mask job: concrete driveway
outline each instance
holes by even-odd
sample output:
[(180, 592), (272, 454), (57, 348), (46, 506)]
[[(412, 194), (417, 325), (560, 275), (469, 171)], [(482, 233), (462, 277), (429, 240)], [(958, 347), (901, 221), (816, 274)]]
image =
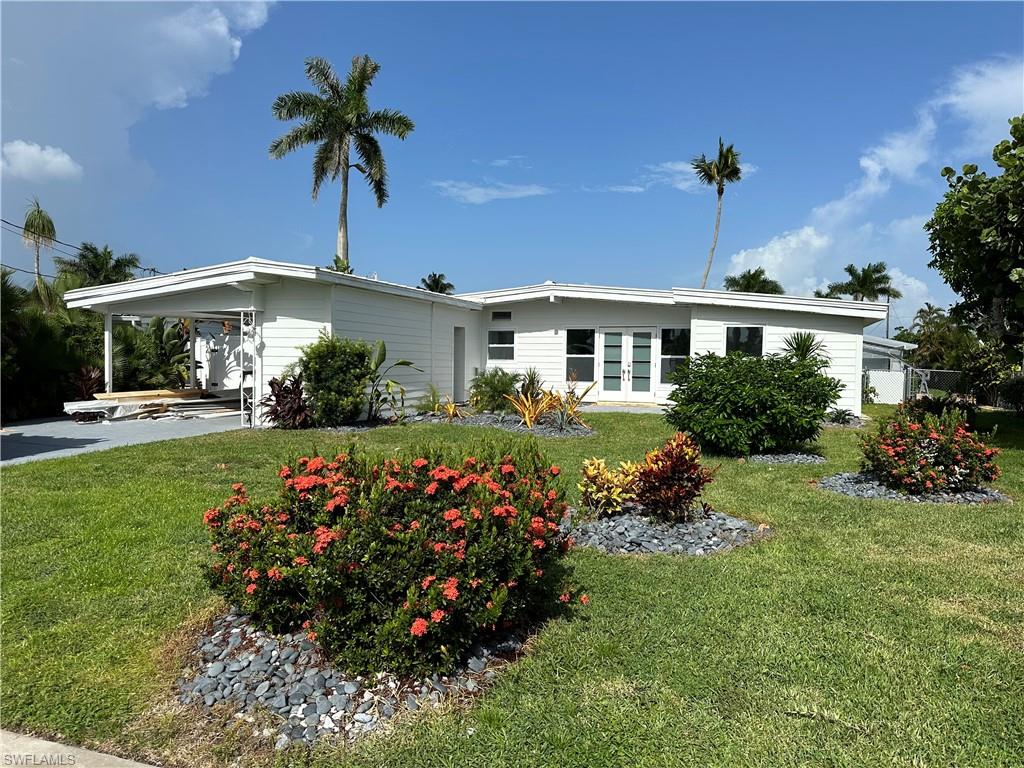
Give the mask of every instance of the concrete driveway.
[(0, 466), (72, 455), (116, 447), (189, 437), (241, 428), (238, 413), (222, 417), (205, 419), (171, 419), (84, 423), (75, 423), (69, 418), (28, 421), (10, 424), (0, 432)]

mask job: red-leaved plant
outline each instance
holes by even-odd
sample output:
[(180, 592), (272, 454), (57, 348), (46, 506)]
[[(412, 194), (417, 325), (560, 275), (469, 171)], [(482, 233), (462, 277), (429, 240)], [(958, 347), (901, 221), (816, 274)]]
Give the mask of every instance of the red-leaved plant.
[(713, 480), (714, 472), (700, 464), (701, 453), (697, 442), (682, 432), (675, 434), (663, 447), (648, 451), (636, 474), (636, 500), (651, 514), (673, 522), (691, 520), (696, 500), (705, 486)]
[(962, 491), (976, 488), (999, 477), (1000, 470), (995, 461), (999, 449), (989, 447), (974, 433), (968, 430), (962, 414), (955, 410), (946, 411), (940, 416), (924, 415), (919, 419), (901, 408), (893, 418), (880, 424), (877, 432), (862, 438), (863, 468), (871, 472), (885, 485), (912, 494)]
[(483, 443), (457, 461), (449, 451), (431, 447), (410, 455), (385, 458), (361, 455), (351, 448), (332, 458), (312, 455), (280, 468), (281, 496), (269, 505), (253, 502), (239, 483), (225, 504), (207, 511), (204, 518), (212, 539), (211, 583), (230, 601), (272, 629), (304, 627), (328, 654), (339, 656), (353, 670), (419, 674), (447, 669), (473, 644), (491, 632), (523, 627), (569, 599), (557, 562), (565, 546), (558, 528), (566, 507), (558, 482), (559, 468), (548, 464), (532, 441)]

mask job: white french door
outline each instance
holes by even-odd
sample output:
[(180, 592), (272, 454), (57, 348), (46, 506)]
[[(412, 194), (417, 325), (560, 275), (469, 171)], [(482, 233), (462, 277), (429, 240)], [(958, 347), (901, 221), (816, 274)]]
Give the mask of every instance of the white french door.
[(654, 402), (654, 371), (653, 342), (655, 334), (655, 328), (610, 327), (601, 329), (601, 378), (600, 399), (627, 402)]

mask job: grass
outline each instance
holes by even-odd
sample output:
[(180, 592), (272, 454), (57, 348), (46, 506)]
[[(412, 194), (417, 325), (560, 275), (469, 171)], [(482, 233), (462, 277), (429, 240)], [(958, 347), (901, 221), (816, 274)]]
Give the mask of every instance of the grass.
[[(398, 722), (394, 738), (370, 740), (357, 748), (279, 755), (280, 763), (377, 766), (650, 765), (1007, 766), (1024, 764), (1024, 528), (1018, 503), (973, 507), (856, 500), (814, 489), (815, 477), (856, 468), (859, 454), (853, 430), (827, 430), (819, 441), (828, 465), (774, 467), (724, 460), (707, 496), (721, 510), (773, 526), (775, 536), (759, 545), (708, 558), (612, 557), (581, 550), (570, 556), (575, 581), (592, 596), (591, 608), (545, 627), (530, 653), (472, 707)], [(5, 726), (79, 742), (159, 755), (136, 735), (152, 699), (169, 698), (174, 674), (161, 657), (182, 626), (202, 620), (212, 601), (198, 574), (206, 543), (198, 517), (227, 494), (230, 481), (244, 481), (255, 498), (274, 491), (278, 463), (317, 446), (328, 451), (341, 442), (336, 434), (260, 431), (130, 447), (6, 468), (3, 474), (0, 615), (3, 621), (2, 695)], [(596, 454), (612, 462), (637, 456), (670, 434), (657, 415), (593, 414), (594, 438), (542, 441), (571, 486), (582, 459)], [(982, 426), (1001, 422), (993, 442), (1003, 448), (1000, 490), (1024, 500), (1024, 424), (1005, 414), (983, 414)], [(360, 434), (357, 441), (388, 450), (422, 440), (465, 439), (477, 428), (417, 424)]]

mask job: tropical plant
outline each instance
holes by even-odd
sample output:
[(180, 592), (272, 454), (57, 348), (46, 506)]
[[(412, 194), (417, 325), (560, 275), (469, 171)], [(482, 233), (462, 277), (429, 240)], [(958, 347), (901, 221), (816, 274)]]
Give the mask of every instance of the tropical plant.
[(863, 468), (872, 473), (886, 486), (911, 494), (925, 494), (935, 492), (957, 492), (974, 489), (999, 477), (1001, 469), (995, 464), (999, 449), (987, 447), (979, 436), (968, 429), (960, 412), (951, 409), (938, 416), (926, 414), (920, 419), (901, 408), (893, 418), (880, 423), (876, 432), (862, 438)]
[(589, 429), (589, 425), (582, 419), (582, 410), (585, 398), (595, 386), (597, 382), (592, 382), (581, 394), (577, 392), (578, 382), (574, 376), (569, 380), (565, 393), (560, 393), (553, 391), (547, 393), (553, 398), (549, 413), (552, 425), (560, 431), (564, 431), (570, 427), (576, 425)]
[[(303, 121), (272, 142), (269, 149), (271, 157), (280, 158), (306, 145), (316, 145), (313, 167), (312, 197), (316, 199), (323, 181), (340, 179), (341, 187), (336, 254), (345, 272), (350, 268), (347, 212), (350, 170), (354, 169), (364, 176), (374, 195), (378, 207), (382, 207), (388, 198), (386, 165), (377, 134), (390, 135), (403, 139), (414, 130), (414, 122), (403, 113), (392, 109), (370, 110), (367, 93), (381, 66), (367, 55), (353, 57), (350, 74), (342, 84), (327, 59), (312, 57), (305, 60), (305, 74), (316, 88), (316, 92), (290, 92), (278, 96), (272, 107), (275, 118), (284, 121)], [(353, 151), (359, 162), (352, 162)]]
[(445, 417), (447, 422), (451, 423), (457, 419), (461, 419), (465, 417), (465, 413), (451, 397), (446, 395), (444, 401), (440, 404), (439, 409), (440, 413)]
[(325, 268), (342, 274), (346, 274), (350, 275), (353, 274), (353, 270), (349, 262), (343, 260), (337, 253), (333, 258), (332, 263)]
[(268, 383), (270, 393), (261, 400), (260, 404), (264, 409), (264, 416), (273, 426), (283, 429), (302, 429), (312, 425), (312, 416), (304, 395), (301, 374), (290, 377), (272, 378)]
[(130, 253), (115, 257), (108, 245), (100, 249), (91, 242), (83, 242), (74, 258), (53, 257), (59, 273), (74, 275), (80, 279), (82, 286), (89, 286), (123, 282), (134, 278), (134, 272), (140, 268), (140, 259), (136, 254)]
[(188, 336), (184, 325), (180, 320), (169, 324), (162, 317), (155, 317), (150, 320), (147, 330), (151, 346), (152, 356), (142, 380), (149, 385), (156, 388), (179, 388), (186, 382), (189, 374), (189, 365)]
[(787, 336), (782, 343), (785, 353), (800, 361), (815, 360), (820, 362), (823, 367), (827, 365), (829, 359), (825, 350), (826, 346), (824, 340), (819, 338), (815, 333), (808, 331), (797, 331)]
[(636, 462), (621, 462), (618, 469), (611, 469), (607, 467), (604, 459), (591, 458), (584, 461), (581, 471), (581, 480), (577, 486), (580, 493), (580, 502), (582, 506), (590, 509), (600, 517), (615, 515), (622, 511), (624, 505), (636, 498), (636, 483), (639, 466)]
[(440, 392), (437, 387), (433, 382), (428, 382), (426, 389), (424, 393), (417, 402), (416, 406), (419, 413), (438, 413), (442, 402)]
[(780, 295), (784, 294), (784, 288), (779, 282), (768, 277), (763, 267), (758, 267), (754, 269), (748, 269), (736, 275), (729, 275), (724, 278), (723, 285), (725, 289), (730, 291)]
[(478, 411), (508, 412), (513, 408), (506, 397), (515, 394), (518, 385), (522, 378), (521, 374), (507, 371), (499, 367), (488, 369), (478, 374), (471, 380), (469, 404)]
[(305, 390), (315, 426), (333, 427), (356, 420), (363, 410), (367, 399), (366, 389), (371, 373), (370, 361), (373, 351), (369, 344), (358, 340), (344, 339), (322, 332), (317, 342), (303, 347), (300, 364)]
[(979, 340), (973, 331), (963, 326), (943, 309), (927, 302), (916, 314), (909, 329), (898, 328), (895, 339), (916, 344), (916, 348), (909, 352), (908, 356), (915, 367), (948, 370), (961, 370), (975, 354), (979, 345)]
[[(22, 236), (23, 242), (34, 251), (34, 268), (36, 285), (42, 293), (42, 279), (40, 261), (40, 251), (42, 247), (52, 248), (56, 239), (56, 230), (53, 220), (41, 206), (38, 197), (34, 197), (29, 201), (22, 229)], [(48, 305), (43, 307), (49, 309)]]
[(704, 487), (714, 479), (714, 472), (702, 465), (700, 447), (690, 436), (678, 432), (661, 447), (647, 452), (636, 473), (636, 499), (643, 507), (647, 514), (672, 522), (688, 521), (693, 519), (694, 506)]
[(902, 297), (902, 293), (893, 285), (885, 262), (868, 263), (864, 268), (859, 268), (852, 264), (847, 265), (844, 269), (848, 277), (846, 280), (829, 284), (827, 293), (830, 298), (849, 294), (854, 301), (876, 301), (883, 296), (893, 301)]
[(103, 371), (95, 366), (86, 365), (81, 367), (76, 376), (74, 384), (76, 397), (80, 400), (91, 400), (95, 394), (102, 391), (104, 387), (104, 378)]
[(1024, 350), (1024, 218), (1021, 214), (1024, 209), (1024, 114), (1010, 118), (1010, 137), (995, 146), (991, 156), (1001, 175), (990, 176), (973, 164), (963, 165), (960, 175), (950, 166), (941, 170), (949, 188), (926, 225), (932, 259), (929, 264), (961, 298), (951, 313), (966, 325), (983, 331), (981, 335), (993, 337), (1008, 360), (1020, 362)]
[(832, 408), (827, 414), (826, 418), (829, 423), (839, 425), (847, 425), (851, 423), (855, 417), (854, 413), (848, 409)]
[(281, 467), (279, 496), (265, 503), (250, 498), (243, 484), (234, 484), (232, 497), (202, 515), (214, 548), (208, 582), (233, 605), (275, 631), (302, 632), (326, 655), (356, 673), (388, 672), (412, 677), (450, 671), (474, 645), (511, 631), (519, 631), (554, 613), (565, 590), (559, 523), (566, 509), (557, 466), (549, 465), (533, 440), (510, 439), (424, 447), (411, 452), (363, 455), (354, 445), (333, 457), (310, 455)]
[(1001, 400), (1008, 406), (1014, 410), (1018, 416), (1024, 416), (1024, 374), (1018, 371), (1009, 377), (1001, 383), (999, 391)]
[(721, 357), (711, 354), (685, 358), (672, 373), (674, 388), (669, 396), (671, 404), (666, 412), (666, 420), (678, 430), (691, 433), (704, 450), (729, 455), (746, 455), (795, 448), (817, 437), (828, 410), (836, 404), (843, 386), (840, 382), (823, 374), (818, 360), (800, 360), (787, 355), (751, 356), (740, 353), (734, 353)]
[(532, 429), (542, 417), (551, 411), (555, 406), (555, 397), (550, 393), (542, 390), (531, 393), (526, 393), (518, 391), (511, 395), (504, 395), (505, 399), (511, 403), (513, 409), (520, 417), (524, 426), (528, 429)]
[(420, 279), (420, 287), (430, 292), (447, 295), (453, 294), (455, 290), (454, 284), (448, 281), (444, 273), (431, 272), (425, 277)]
[(384, 409), (389, 410), (395, 419), (404, 419), (404, 407), (405, 387), (388, 376), (396, 368), (408, 368), (421, 372), (423, 371), (407, 359), (400, 359), (386, 366), (387, 350), (384, 340), (380, 340), (373, 346), (370, 361), (368, 408), (368, 420), (373, 421), (381, 419)]
[(522, 375), (519, 384), (519, 392), (528, 397), (534, 396), (542, 391), (544, 382), (540, 371), (535, 367), (529, 367)]
[(725, 146), (720, 137), (717, 158), (710, 160), (703, 154), (693, 159), (691, 165), (701, 183), (716, 188), (717, 203), (714, 233), (700, 287), (705, 289), (711, 268), (719, 234), (724, 193), (726, 184), (740, 181), (742, 172), (739, 153), (732, 144)]

